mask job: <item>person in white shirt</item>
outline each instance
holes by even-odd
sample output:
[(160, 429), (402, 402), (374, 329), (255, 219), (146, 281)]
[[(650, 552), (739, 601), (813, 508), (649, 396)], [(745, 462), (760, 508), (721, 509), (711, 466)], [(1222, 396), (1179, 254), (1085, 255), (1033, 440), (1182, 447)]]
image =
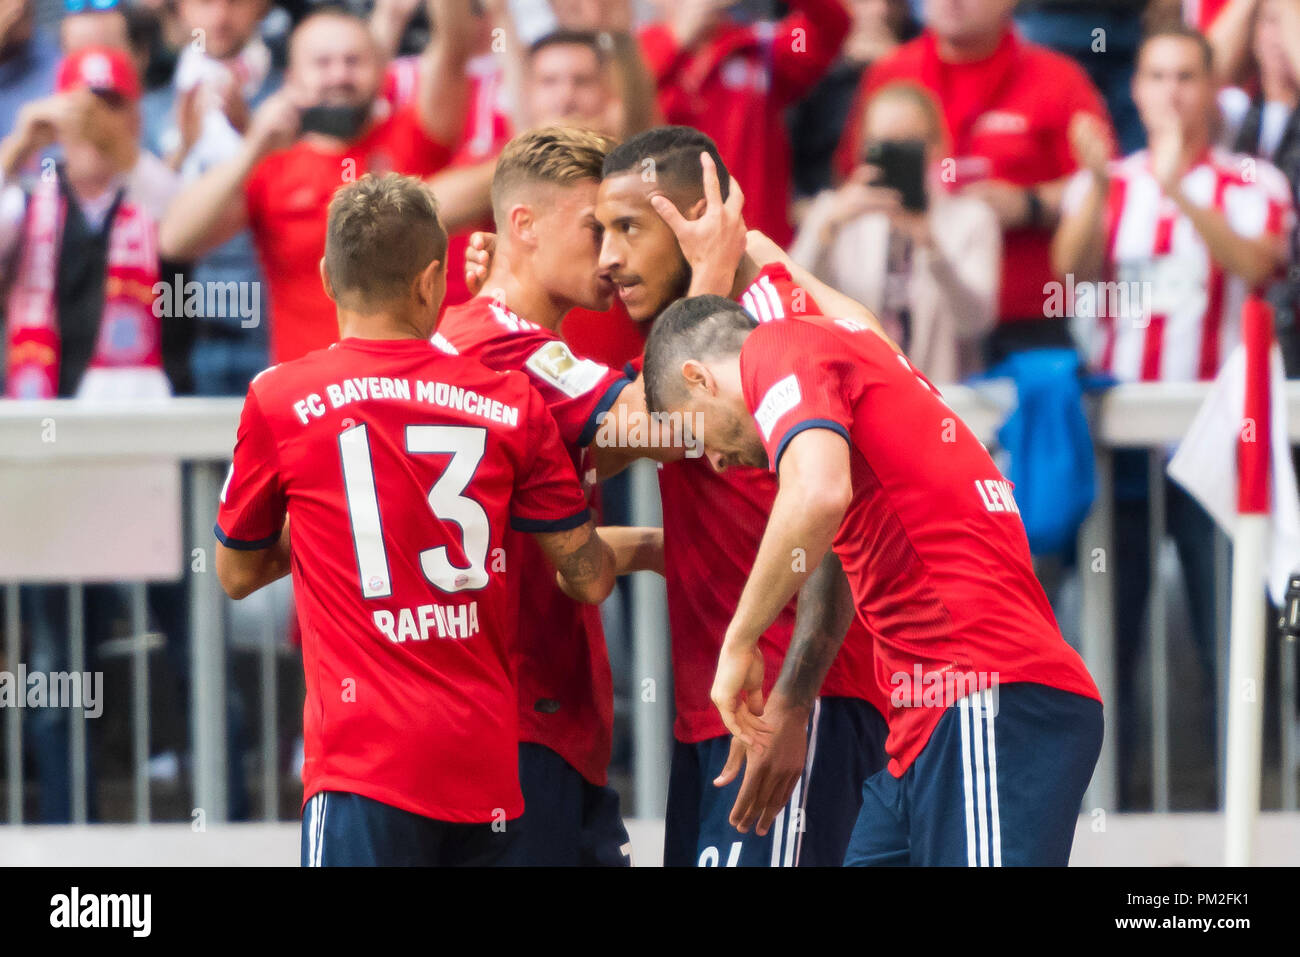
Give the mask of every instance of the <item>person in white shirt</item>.
[(1081, 169), (1066, 189), (1062, 221), (1052, 243), (1053, 269), (1077, 288), (1087, 282), (1104, 282), (1095, 295), (1076, 297), (1077, 327), (1094, 367), (1124, 381), (1191, 381), (1212, 379), (1240, 335), (1240, 309), (1249, 293), (1275, 278), (1287, 262), (1287, 241), (1294, 215), (1288, 184), (1282, 174), (1266, 160), (1232, 153), (1214, 145), (1215, 95), (1208, 43), (1191, 28), (1169, 27), (1148, 36), (1140, 52), (1133, 94), (1147, 131), (1149, 148), (1110, 162), (1107, 135), (1091, 118), (1080, 117), (1071, 128), (1072, 147)]
[[(1248, 294), (1274, 280), (1285, 263), (1293, 213), (1289, 188), (1281, 172), (1263, 159), (1232, 153), (1214, 145), (1216, 93), (1210, 46), (1201, 33), (1174, 25), (1149, 34), (1139, 51), (1132, 91), (1151, 146), (1120, 160), (1109, 161), (1109, 140), (1096, 123), (1083, 117), (1072, 124), (1071, 142), (1080, 170), (1065, 192), (1062, 221), (1052, 243), (1053, 267), (1073, 293), (1077, 334), (1095, 369), (1124, 382), (1181, 382), (1213, 379), (1240, 336), (1241, 311)], [(1118, 743), (1122, 810), (1144, 805), (1137, 788), (1137, 673), (1151, 565), (1147, 450), (1117, 450), (1112, 458), (1115, 481), (1115, 534), (1111, 573), (1116, 593)], [(1214, 560), (1213, 521), (1181, 487), (1165, 479), (1165, 526), (1175, 541), (1186, 587), (1188, 616), (1204, 683), (1199, 703), (1205, 716), (1203, 751), (1212, 763), (1215, 703)], [(1180, 689), (1185, 698), (1195, 698), (1195, 689)]]

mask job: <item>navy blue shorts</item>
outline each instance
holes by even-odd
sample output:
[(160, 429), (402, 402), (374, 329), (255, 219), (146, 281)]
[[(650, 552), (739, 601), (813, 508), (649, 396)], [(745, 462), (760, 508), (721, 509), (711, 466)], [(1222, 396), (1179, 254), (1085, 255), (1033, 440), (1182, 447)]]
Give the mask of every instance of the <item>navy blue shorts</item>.
[(729, 734), (693, 744), (675, 742), (666, 812), (664, 866), (840, 866), (858, 814), (864, 781), (887, 763), (884, 748), (887, 731), (884, 719), (870, 704), (854, 698), (822, 697), (815, 703), (809, 722), (809, 744), (805, 770), (787, 806), (777, 816), (767, 835), (741, 834), (728, 821), (743, 780), (743, 773), (723, 789), (711, 783), (724, 766), (731, 746)]
[(519, 745), (519, 771), (525, 806), (524, 816), (508, 825), (519, 837), (512, 845), (505, 862), (517, 866), (630, 866), (630, 841), (621, 817), (618, 794), (611, 788), (594, 786), (555, 752), (541, 745), (524, 742)]
[(419, 815), (350, 792), (324, 791), (313, 795), (302, 811), (301, 865), (305, 867), (334, 866), (480, 866), (501, 865), (516, 835), (512, 822), (473, 824), (445, 822)]
[(898, 779), (884, 769), (869, 779), (863, 789), (863, 804), (844, 862), (846, 866), (893, 865), (992, 866), (1010, 865), (1064, 866), (1068, 863), (1081, 803), (1099, 754), (1103, 732), (1103, 708), (1097, 700), (1037, 684), (1010, 684), (966, 696), (947, 708), (914, 764)]

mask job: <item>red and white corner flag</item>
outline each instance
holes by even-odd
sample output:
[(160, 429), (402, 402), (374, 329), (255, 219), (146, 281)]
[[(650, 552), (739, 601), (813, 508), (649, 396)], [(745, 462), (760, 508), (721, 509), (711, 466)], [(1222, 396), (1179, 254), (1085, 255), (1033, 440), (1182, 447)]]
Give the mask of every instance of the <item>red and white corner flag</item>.
[(1272, 314), (1267, 304), (1252, 296), (1243, 309), (1243, 342), (1225, 364), (1168, 469), (1171, 477), (1190, 492), (1230, 534), (1234, 543), (1229, 653), (1227, 736), (1225, 779), (1225, 862), (1230, 866), (1246, 866), (1252, 863), (1259, 806), (1262, 750), (1262, 713), (1266, 625), (1262, 592), (1266, 583), (1275, 603), (1282, 604), (1289, 574), (1300, 565), (1300, 503), (1288, 444), (1282, 387), (1284, 377), (1280, 356), (1272, 341)]
[(1243, 308), (1243, 344), (1232, 351), (1167, 469), (1171, 478), (1188, 491), (1235, 541), (1239, 515), (1267, 515), (1270, 534), (1262, 571), (1274, 605), (1283, 604), (1289, 575), (1300, 568), (1300, 497), (1288, 439), (1284, 372), (1279, 348), (1272, 341), (1272, 312), (1264, 301), (1252, 297)]

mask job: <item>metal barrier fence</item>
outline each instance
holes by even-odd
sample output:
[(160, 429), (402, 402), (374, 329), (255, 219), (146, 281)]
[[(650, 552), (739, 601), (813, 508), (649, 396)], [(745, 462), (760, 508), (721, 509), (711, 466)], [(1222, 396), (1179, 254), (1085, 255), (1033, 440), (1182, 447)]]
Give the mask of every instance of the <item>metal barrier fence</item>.
[[(86, 656), (82, 590), (88, 581), (130, 582), (130, 724), (134, 820), (151, 821), (148, 766), (150, 740), (149, 641), (144, 582), (186, 576), (189, 604), (189, 724), (192, 765), (192, 806), (213, 823), (227, 820), (226, 689), (226, 602), (212, 567), (212, 525), (241, 406), (240, 400), (181, 398), (141, 405), (93, 407), (71, 400), (0, 403), (0, 581), (5, 581), (4, 651), (8, 669), (21, 661), (19, 585), (31, 581), (67, 583), (69, 671), (82, 672)], [(1120, 385), (1102, 396), (1093, 410), (1099, 497), (1078, 539), (1081, 598), (1079, 648), (1107, 702), (1115, 700), (1113, 575), (1087, 573), (1095, 548), (1112, 553), (1114, 508), (1110, 466), (1114, 449), (1149, 448), (1152, 476), (1163, 472), (1163, 449), (1185, 433), (1208, 388), (1201, 384)], [(661, 815), (666, 794), (671, 721), (666, 694), (640, 695), (645, 679), (667, 689), (670, 679), (668, 632), (662, 579), (640, 572), (632, 586), (634, 670), (630, 716), (633, 747), (635, 806), (625, 810), (643, 818)], [(1154, 805), (1158, 812), (1169, 808), (1170, 731), (1167, 627), (1158, 568), (1152, 568), (1150, 614)], [(261, 630), (259, 653), (263, 818), (274, 819), (278, 802), (275, 663), (281, 638), (269, 616)], [(1281, 662), (1281, 808), (1295, 810), (1297, 774), (1295, 647), (1284, 647)], [(23, 821), (22, 708), (3, 709), (7, 824)], [(1005, 411), (986, 395), (957, 385), (943, 390), (948, 403), (988, 445)], [(74, 822), (87, 821), (87, 740), (84, 710), (72, 709), (69, 764)], [(1086, 802), (1089, 809), (1117, 807), (1115, 736), (1108, 733)], [(631, 481), (633, 522), (657, 524), (659, 506), (654, 465), (637, 464)], [(1300, 381), (1287, 383), (1290, 440), (1300, 445)], [(1163, 538), (1162, 482), (1152, 482), (1152, 542)], [(1216, 558), (1223, 595), (1229, 561), (1222, 542)], [(1226, 663), (1226, 633), (1220, 628), (1219, 652)], [(1152, 566), (1159, 562), (1160, 548), (1151, 548)]]

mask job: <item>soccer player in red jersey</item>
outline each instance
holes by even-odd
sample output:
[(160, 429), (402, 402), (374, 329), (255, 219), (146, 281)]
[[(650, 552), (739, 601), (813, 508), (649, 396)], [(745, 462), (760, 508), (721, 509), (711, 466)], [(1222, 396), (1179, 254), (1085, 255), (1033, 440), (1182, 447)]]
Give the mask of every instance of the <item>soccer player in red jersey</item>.
[[(495, 370), (526, 373), (556, 421), (565, 448), (582, 475), (612, 475), (631, 459), (611, 441), (596, 442), (599, 423), (612, 412), (611, 425), (644, 407), (643, 391), (620, 371), (574, 354), (557, 331), (571, 308), (609, 309), (613, 289), (596, 269), (600, 230), (593, 213), (603, 160), (612, 142), (601, 135), (576, 129), (552, 127), (524, 134), (507, 143), (495, 169), (492, 192), (497, 235), (495, 256), (481, 293), (466, 303), (446, 309), (433, 342), (450, 353), (473, 357)], [(521, 781), (526, 804), (521, 836), (512, 853), (516, 863), (535, 865), (626, 865), (627, 834), (620, 819), (618, 795), (606, 785), (613, 730), (613, 682), (599, 610), (563, 595), (550, 575), (526, 575), (522, 581), (518, 677)], [(605, 532), (612, 544), (629, 558), (625, 571), (655, 566), (661, 553), (659, 529), (619, 529)], [(523, 567), (534, 567), (536, 546), (521, 540), (508, 550), (523, 557)], [(681, 456), (681, 443), (634, 451)], [(631, 562), (638, 554), (651, 557), (651, 565)]]
[(614, 554), (595, 532), (578, 478), (546, 405), (521, 373), (495, 373), (473, 359), (447, 355), (429, 343), (444, 293), (447, 238), (430, 191), (413, 178), (367, 176), (338, 192), (330, 205), (322, 279), (338, 310), (339, 343), (264, 371), (250, 386), (218, 515), (217, 573), (226, 591), (237, 599), (292, 571), (306, 668), (303, 864), (487, 864), (503, 861), (519, 829), (505, 825), (523, 812), (517, 765), (518, 732), (512, 642), (517, 604), (512, 576), (539, 574), (507, 540), (508, 528), (531, 534), (570, 597), (586, 602), (602, 601), (614, 585)]
[[(699, 421), (708, 458), (720, 470), (741, 465), (771, 468), (781, 482), (754, 566), (726, 633), (711, 696), (728, 727), (741, 738), (760, 743), (767, 730), (741, 698), (761, 695), (766, 665), (758, 642), (808, 575), (790, 556), (805, 555), (810, 568), (831, 548), (843, 564), (839, 585), (851, 589), (852, 606), (874, 643), (875, 673), (889, 690), (889, 765), (867, 781), (846, 864), (1067, 864), (1080, 803), (1100, 750), (1103, 712), (1097, 689), (1078, 655), (1064, 642), (1031, 566), (1028, 544), (1011, 489), (973, 433), (953, 414), (930, 383), (868, 327), (853, 320), (810, 317), (757, 325), (734, 303), (721, 297), (698, 297), (676, 304), (659, 320), (646, 346), (645, 381), (650, 410), (686, 414)], [(774, 780), (760, 802), (781, 802), (787, 783)]]
[[(744, 750), (730, 738), (709, 699), (709, 683), (729, 616), (749, 574), (776, 490), (772, 476), (752, 468), (719, 475), (699, 456), (664, 464), (659, 473), (664, 517), (664, 564), (667, 581), (676, 711), (674, 754), (666, 824), (665, 863), (671, 865), (775, 865), (840, 863), (856, 815), (862, 781), (884, 763), (884, 700), (871, 673), (869, 648), (864, 641), (849, 642), (840, 653), (816, 640), (832, 622), (818, 603), (785, 603), (781, 614), (761, 636), (768, 667), (769, 721), (781, 730), (767, 756), (750, 755), (750, 761), (772, 761), (792, 770), (792, 787), (798, 787), (788, 810), (751, 833), (738, 799), (749, 794), (736, 779)], [(661, 127), (629, 139), (607, 156), (595, 214), (603, 229), (600, 262), (634, 320), (649, 321), (687, 291), (726, 290), (762, 323), (820, 311), (811, 291), (796, 284), (783, 263), (761, 264), (749, 254), (729, 258), (711, 254), (718, 228), (712, 213), (734, 192), (712, 139), (689, 127)], [(801, 635), (800, 647), (815, 648), (836, 661), (824, 685), (808, 681), (810, 662), (795, 654), (781, 673), (792, 633)], [(847, 308), (845, 298), (819, 284), (815, 294)], [(805, 756), (806, 730), (813, 737)]]

